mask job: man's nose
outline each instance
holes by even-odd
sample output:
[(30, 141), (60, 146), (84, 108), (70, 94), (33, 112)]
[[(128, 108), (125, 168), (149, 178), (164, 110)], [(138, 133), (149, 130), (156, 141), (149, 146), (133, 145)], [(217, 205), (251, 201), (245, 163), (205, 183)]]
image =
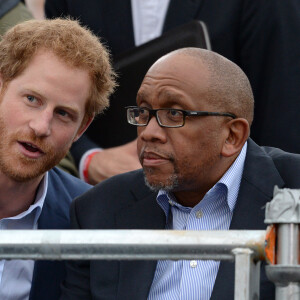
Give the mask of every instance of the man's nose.
[(29, 122), (29, 126), (34, 132), (36, 136), (41, 137), (49, 136), (51, 134), (51, 130), (53, 115), (53, 113), (49, 111), (43, 111), (41, 114), (41, 112), (37, 115)]
[(165, 128), (164, 128), (159, 125), (157, 120), (155, 116), (152, 116), (147, 126), (143, 127), (139, 127), (138, 132), (139, 137), (146, 141), (159, 141), (163, 143), (166, 142), (166, 135)]

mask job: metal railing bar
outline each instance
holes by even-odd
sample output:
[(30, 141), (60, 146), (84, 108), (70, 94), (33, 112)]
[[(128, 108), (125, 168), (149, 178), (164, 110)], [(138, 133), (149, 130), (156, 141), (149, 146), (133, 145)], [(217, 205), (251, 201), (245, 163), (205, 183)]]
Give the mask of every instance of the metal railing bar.
[(265, 230), (249, 231), (241, 230), (219, 231), (186, 231), (164, 230), (7, 230), (0, 232), (0, 259), (47, 259), (54, 260), (75, 259), (130, 260), (151, 260), (166, 259), (177, 260), (182, 259), (189, 260), (193, 259), (218, 260), (234, 260), (235, 257), (232, 250), (236, 248), (244, 248), (252, 250), (254, 259), (265, 259), (264, 252), (265, 234)]

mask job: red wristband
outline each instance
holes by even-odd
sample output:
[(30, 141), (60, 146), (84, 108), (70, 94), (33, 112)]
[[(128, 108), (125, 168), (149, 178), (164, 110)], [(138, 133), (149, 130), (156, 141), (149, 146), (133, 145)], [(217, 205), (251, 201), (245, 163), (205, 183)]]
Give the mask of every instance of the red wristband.
[(96, 152), (93, 152), (86, 157), (84, 165), (83, 172), (84, 181), (88, 183), (89, 183), (88, 173), (88, 169), (92, 158), (95, 154), (99, 153), (99, 151), (94, 151)]

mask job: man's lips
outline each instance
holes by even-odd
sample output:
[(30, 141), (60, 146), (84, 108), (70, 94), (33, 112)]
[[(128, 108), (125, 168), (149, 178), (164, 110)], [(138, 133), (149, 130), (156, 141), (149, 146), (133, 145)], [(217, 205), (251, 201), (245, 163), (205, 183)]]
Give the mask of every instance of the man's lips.
[(170, 159), (167, 157), (157, 153), (153, 152), (150, 152), (147, 151), (143, 152), (141, 157), (142, 159), (142, 165), (148, 167), (154, 166), (162, 164), (169, 162)]
[(19, 146), (20, 144), (21, 151), (24, 155), (29, 157), (32, 158), (37, 158), (45, 154), (43, 150), (35, 144), (28, 141), (18, 141)]

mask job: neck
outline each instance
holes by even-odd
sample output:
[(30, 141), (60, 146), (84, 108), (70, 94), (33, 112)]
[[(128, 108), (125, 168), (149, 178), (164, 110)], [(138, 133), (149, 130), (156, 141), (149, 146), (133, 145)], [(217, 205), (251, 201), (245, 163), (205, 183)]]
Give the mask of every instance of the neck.
[(11, 217), (15, 216), (27, 210), (34, 201), (39, 184), (44, 176), (39, 177), (27, 182), (17, 182), (12, 179), (8, 178), (0, 173), (0, 219)]
[(197, 205), (203, 198), (205, 195), (205, 193), (202, 193), (190, 191), (177, 191), (179, 192), (174, 192), (174, 196), (176, 197), (177, 202), (186, 207), (193, 207)]
[(216, 165), (216, 167), (211, 169), (210, 176), (207, 174), (203, 177), (201, 182), (192, 186), (186, 186), (180, 190), (173, 192), (176, 198), (177, 202), (186, 207), (193, 207), (197, 205), (204, 197), (209, 190), (219, 181), (233, 163), (237, 156), (227, 160), (221, 164)]

